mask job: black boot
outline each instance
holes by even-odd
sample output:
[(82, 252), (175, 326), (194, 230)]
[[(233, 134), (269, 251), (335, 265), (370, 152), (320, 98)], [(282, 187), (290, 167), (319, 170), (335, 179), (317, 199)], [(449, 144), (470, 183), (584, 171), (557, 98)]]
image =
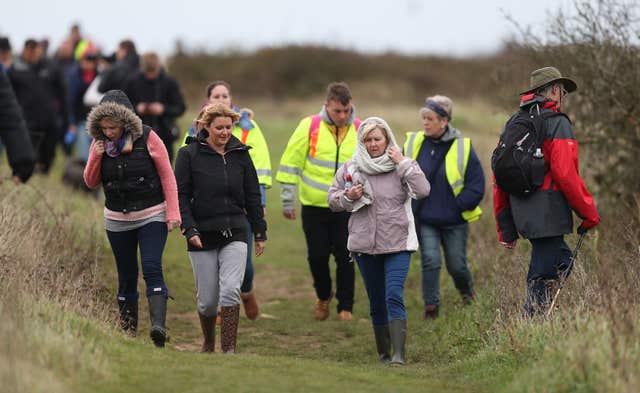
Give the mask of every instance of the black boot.
[(406, 332), (406, 320), (394, 319), (390, 321), (389, 329), (391, 341), (394, 351), (390, 364), (395, 365), (405, 365), (405, 354)]
[(161, 295), (153, 295), (148, 297), (150, 320), (151, 321), (150, 336), (156, 347), (164, 347), (166, 339), (166, 330), (165, 326), (167, 307), (167, 296), (163, 294)]
[(385, 364), (389, 364), (391, 361), (390, 349), (391, 349), (389, 325), (383, 325), (381, 326), (373, 326), (374, 334), (376, 343), (377, 351), (379, 355), (380, 361)]
[(131, 335), (135, 337), (137, 329), (138, 319), (138, 300), (126, 300), (122, 298), (118, 298), (118, 302), (120, 319), (120, 325), (123, 330)]

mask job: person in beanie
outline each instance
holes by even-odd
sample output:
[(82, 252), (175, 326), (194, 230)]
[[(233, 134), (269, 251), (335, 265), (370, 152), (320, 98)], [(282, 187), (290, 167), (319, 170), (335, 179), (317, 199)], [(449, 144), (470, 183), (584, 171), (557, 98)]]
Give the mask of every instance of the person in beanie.
[(356, 117), (351, 92), (347, 84), (343, 82), (334, 82), (328, 85), (326, 99), (320, 113), (302, 119), (290, 138), (281, 158), (276, 180), (281, 183), (281, 199), (284, 218), (296, 220), (295, 199), (295, 186), (298, 185), (302, 224), (307, 246), (307, 259), (311, 272), (317, 298), (314, 309), (314, 318), (319, 321), (326, 320), (329, 316), (329, 305), (334, 295), (331, 278), (329, 262), (332, 253), (336, 263), (336, 293), (338, 318), (343, 321), (349, 321), (353, 319), (352, 315), (354, 300), (355, 274), (354, 265), (347, 249), (348, 225), (349, 212), (331, 212), (328, 206), (327, 193), (339, 168), (351, 158), (357, 144), (356, 132), (360, 122)]
[(222, 103), (214, 103), (205, 107), (198, 121), (199, 131), (196, 138), (189, 138), (188, 144), (180, 149), (177, 156), (175, 172), (177, 183), (183, 234), (187, 240), (188, 254), (192, 265), (197, 292), (197, 307), (204, 338), (201, 352), (215, 352), (215, 320), (219, 303), (221, 318), (221, 350), (226, 353), (235, 353), (241, 296), (240, 289), (244, 274), (247, 257), (248, 226), (252, 228), (255, 246), (255, 256), (262, 256), (266, 241), (266, 226), (257, 174), (246, 145), (232, 134), (234, 126), (241, 115)]
[[(409, 268), (411, 253), (418, 249), (418, 242), (413, 215), (411, 211), (411, 199), (420, 199), (428, 196), (430, 186), (417, 162), (402, 155), (391, 129), (383, 119), (371, 117), (363, 121), (358, 130), (358, 143), (353, 158), (338, 170), (328, 194), (329, 206), (333, 212), (346, 211), (351, 212), (349, 223), (348, 249), (355, 257), (369, 297), (371, 318), (378, 353), (382, 363), (405, 364), (406, 314), (403, 298), (403, 291)], [(390, 354), (393, 346), (393, 358)]]
[(94, 138), (91, 144), (89, 156), (84, 172), (84, 181), (90, 189), (102, 184), (105, 196), (105, 227), (117, 266), (119, 283), (117, 296), (120, 313), (121, 328), (135, 336), (138, 322), (138, 248), (140, 252), (143, 275), (147, 287), (146, 294), (148, 299), (151, 324), (150, 335), (156, 346), (163, 347), (166, 339), (166, 316), (168, 291), (163, 277), (162, 256), (168, 232), (181, 225), (176, 183), (166, 150), (162, 141), (152, 129), (142, 123), (126, 95), (121, 90), (111, 90), (106, 93), (99, 104), (90, 111), (87, 120), (88, 133)]
[(405, 154), (417, 161), (430, 182), (431, 188), (430, 195), (424, 200), (414, 202), (413, 208), (418, 223), (422, 266), (422, 292), (424, 304), (424, 319), (433, 319), (438, 317), (440, 300), (439, 293), (440, 272), (442, 263), (441, 248), (443, 248), (446, 267), (465, 304), (471, 303), (474, 298), (473, 282), (467, 261), (467, 246), (469, 223), (478, 220), (482, 212), (479, 206), (485, 192), (485, 177), (479, 160), (472, 146), (470, 139), (462, 136), (461, 132), (450, 124), (453, 104), (450, 98), (440, 95), (428, 97), (424, 106), (420, 111), (424, 130), (408, 133), (405, 145)]
[(545, 67), (531, 72), (530, 87), (521, 93), (520, 109), (531, 112), (535, 111), (542, 115), (545, 135), (542, 151), (545, 163), (545, 172), (543, 184), (530, 196), (523, 198), (507, 194), (498, 187), (494, 181), (493, 193), (494, 211), (500, 244), (508, 249), (513, 249), (520, 234), (531, 242), (531, 254), (527, 280), (528, 294), (524, 304), (525, 315), (530, 316), (547, 311), (550, 303), (554, 284), (559, 276), (559, 272), (567, 267), (572, 252), (564, 241), (564, 235), (573, 232), (572, 210), (583, 220), (578, 229), (578, 233), (583, 233), (597, 225), (601, 221), (593, 197), (586, 188), (584, 182), (579, 173), (578, 154), (578, 143), (575, 137), (570, 120), (565, 116), (544, 116), (545, 113), (560, 112), (566, 95), (577, 90), (577, 85), (573, 80), (563, 77), (556, 67)]

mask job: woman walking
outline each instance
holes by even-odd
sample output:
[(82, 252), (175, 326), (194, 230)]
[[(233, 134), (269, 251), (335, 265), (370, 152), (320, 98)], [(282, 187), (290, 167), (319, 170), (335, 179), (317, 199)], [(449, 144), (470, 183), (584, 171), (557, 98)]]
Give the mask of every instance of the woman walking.
[(240, 115), (221, 102), (205, 106), (198, 123), (201, 128), (196, 138), (190, 139), (188, 144), (179, 150), (176, 162), (176, 175), (183, 232), (187, 240), (188, 253), (192, 265), (197, 292), (198, 311), (204, 338), (202, 352), (215, 352), (215, 319), (219, 303), (221, 318), (221, 346), (223, 352), (235, 352), (240, 304), (240, 287), (243, 279), (247, 257), (248, 223), (252, 228), (255, 241), (255, 255), (260, 256), (264, 250), (266, 238), (266, 225), (262, 208), (257, 174), (248, 152), (249, 148), (231, 134)]
[[(369, 297), (371, 318), (378, 353), (382, 362), (401, 365), (405, 363), (406, 313), (403, 298), (403, 291), (409, 268), (411, 253), (419, 248), (411, 208), (411, 200), (428, 196), (430, 186), (416, 162), (402, 155), (391, 129), (383, 119), (372, 117), (365, 120), (358, 129), (358, 143), (353, 158), (338, 170), (328, 196), (330, 208), (334, 211), (350, 211), (348, 249), (355, 257)], [(393, 346), (393, 358), (390, 354)]]
[(126, 95), (121, 90), (112, 90), (107, 92), (99, 104), (90, 111), (87, 121), (88, 132), (94, 139), (91, 144), (88, 160), (84, 172), (84, 181), (90, 189), (102, 184), (105, 196), (105, 227), (117, 266), (119, 283), (118, 298), (121, 328), (135, 336), (138, 322), (138, 294), (137, 290), (138, 270), (138, 247), (140, 251), (143, 276), (146, 283), (151, 323), (150, 336), (156, 346), (163, 347), (166, 339), (166, 329), (165, 325), (168, 291), (164, 281), (162, 267), (162, 256), (168, 232), (180, 225), (176, 182), (171, 167), (167, 151), (158, 135), (140, 120)]

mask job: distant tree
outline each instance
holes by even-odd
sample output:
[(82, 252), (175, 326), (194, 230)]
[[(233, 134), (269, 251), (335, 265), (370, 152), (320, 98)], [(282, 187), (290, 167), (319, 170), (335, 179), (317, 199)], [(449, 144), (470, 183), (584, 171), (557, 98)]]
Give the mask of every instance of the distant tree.
[(586, 1), (575, 0), (568, 12), (559, 10), (549, 15), (544, 33), (534, 34), (529, 27), (523, 27), (513, 20), (522, 37), (521, 48), (535, 65), (555, 65), (565, 74), (577, 80), (579, 87), (577, 94), (572, 94), (567, 102), (581, 145), (586, 145), (587, 154), (581, 156), (582, 163), (586, 165), (595, 180), (599, 203), (625, 210), (628, 217), (632, 218), (636, 228), (640, 221), (640, 47), (640, 25), (638, 15), (638, 3), (613, 0)]

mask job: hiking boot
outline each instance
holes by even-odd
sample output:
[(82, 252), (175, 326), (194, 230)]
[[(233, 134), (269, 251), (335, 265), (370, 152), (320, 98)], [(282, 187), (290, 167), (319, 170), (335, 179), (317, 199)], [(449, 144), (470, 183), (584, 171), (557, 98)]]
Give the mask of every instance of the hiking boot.
[(160, 295), (153, 295), (148, 297), (150, 320), (151, 321), (150, 336), (153, 342), (156, 347), (164, 347), (167, 336), (165, 324), (166, 323), (167, 301), (167, 295), (162, 294)]
[(438, 318), (439, 309), (438, 305), (426, 305), (424, 309), (425, 309), (424, 314), (424, 319), (427, 320), (432, 320)]
[(384, 364), (389, 364), (391, 361), (391, 349), (390, 334), (389, 325), (383, 325), (381, 326), (373, 326), (374, 333), (376, 344), (377, 352), (379, 356), (380, 362)]
[(238, 327), (240, 304), (228, 307), (222, 307), (220, 312), (222, 321), (221, 328), (221, 347), (223, 353), (236, 353), (236, 344)]
[(120, 326), (122, 330), (128, 333), (134, 337), (136, 336), (138, 321), (138, 303), (137, 299), (132, 301), (133, 300), (125, 300), (124, 297), (118, 297), (119, 315)]
[(351, 311), (346, 310), (342, 310), (338, 315), (339, 320), (344, 321), (349, 321), (353, 320), (353, 316)]
[(319, 321), (326, 320), (328, 317), (330, 312), (329, 309), (329, 305), (333, 297), (333, 291), (327, 300), (317, 299), (314, 309), (314, 315), (315, 319)]
[(394, 319), (389, 323), (390, 340), (393, 347), (393, 356), (390, 363), (392, 365), (405, 365), (405, 355), (406, 333), (406, 320)]
[(200, 321), (204, 339), (202, 346), (201, 352), (205, 353), (208, 352), (215, 352), (215, 316), (208, 317), (198, 313)]
[(464, 305), (467, 306), (472, 304), (475, 300), (476, 296), (474, 291), (472, 291), (468, 294), (462, 294), (462, 300)]
[(244, 308), (245, 314), (249, 320), (256, 320), (259, 315), (259, 306), (256, 299), (255, 295), (253, 291), (249, 292), (240, 294)]

